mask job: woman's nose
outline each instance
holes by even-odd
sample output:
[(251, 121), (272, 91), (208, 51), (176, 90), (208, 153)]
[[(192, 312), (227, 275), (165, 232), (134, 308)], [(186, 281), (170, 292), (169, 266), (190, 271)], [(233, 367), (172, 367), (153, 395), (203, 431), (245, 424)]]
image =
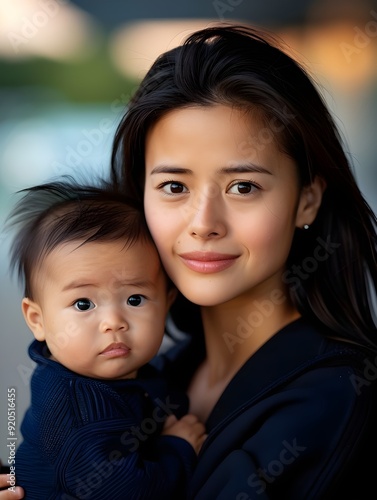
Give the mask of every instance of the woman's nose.
[(205, 193), (201, 193), (193, 202), (189, 209), (189, 213), (191, 214), (189, 222), (189, 231), (192, 236), (204, 239), (217, 238), (223, 237), (226, 233), (226, 227), (224, 213), (224, 209), (220, 194), (216, 192), (209, 191)]

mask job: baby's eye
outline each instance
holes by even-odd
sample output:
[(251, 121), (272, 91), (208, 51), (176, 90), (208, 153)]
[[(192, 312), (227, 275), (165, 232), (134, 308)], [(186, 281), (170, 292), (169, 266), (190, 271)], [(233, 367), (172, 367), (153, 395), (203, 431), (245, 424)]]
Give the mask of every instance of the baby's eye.
[(241, 194), (241, 195), (253, 193), (253, 192), (258, 190), (259, 188), (258, 186), (253, 183), (249, 181), (239, 181), (234, 183), (229, 187), (228, 192), (228, 193), (235, 194)]
[(166, 182), (159, 186), (162, 191), (167, 194), (181, 194), (187, 192), (188, 190), (182, 183), (174, 181), (168, 181), (170, 182)]
[(80, 311), (86, 311), (94, 308), (95, 306), (95, 304), (89, 299), (85, 298), (81, 298), (76, 301), (73, 304), (76, 309)]
[(127, 304), (131, 306), (135, 307), (139, 306), (145, 302), (146, 298), (142, 295), (135, 294), (135, 295), (130, 296), (127, 301)]

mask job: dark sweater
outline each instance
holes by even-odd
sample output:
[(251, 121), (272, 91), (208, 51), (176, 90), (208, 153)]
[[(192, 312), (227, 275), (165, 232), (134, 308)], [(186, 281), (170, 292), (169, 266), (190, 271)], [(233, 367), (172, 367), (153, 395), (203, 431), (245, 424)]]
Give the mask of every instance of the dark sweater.
[[(244, 365), (232, 379), (219, 399), (206, 423), (208, 437), (201, 450), (189, 489), (188, 498), (198, 500), (262, 500), (266, 499), (289, 500), (364, 500), (377, 498), (377, 488), (375, 479), (377, 440), (377, 358), (377, 354), (352, 344), (338, 341), (325, 335), (324, 328), (315, 326), (302, 318), (283, 328), (267, 341)], [(199, 337), (195, 335), (180, 343), (159, 359), (160, 367), (171, 380), (187, 384), (196, 368), (194, 361), (200, 362), (199, 353), (205, 354)], [(180, 390), (185, 390), (186, 385), (180, 385)]]
[(112, 381), (92, 379), (76, 374), (44, 355), (46, 351), (45, 343), (34, 341), (29, 348), (29, 355), (38, 365), (31, 379), (31, 405), (25, 415), (21, 428), (23, 440), (16, 453), (16, 471), (17, 483), (25, 489), (27, 499), (39, 500), (50, 499), (93, 499), (98, 500), (155, 499), (180, 498), (187, 485), (196, 461), (196, 455), (191, 445), (183, 439), (171, 436), (159, 436), (164, 420), (169, 413), (184, 414), (187, 410), (187, 399), (183, 396), (178, 399), (168, 392), (166, 384), (155, 369), (149, 365), (142, 368), (137, 379)]

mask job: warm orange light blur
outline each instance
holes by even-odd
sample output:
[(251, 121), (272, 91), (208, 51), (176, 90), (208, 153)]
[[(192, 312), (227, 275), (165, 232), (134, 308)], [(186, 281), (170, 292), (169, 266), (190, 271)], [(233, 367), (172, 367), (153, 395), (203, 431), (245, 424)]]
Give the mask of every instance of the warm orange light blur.
[(367, 84), (377, 76), (377, 15), (376, 13), (375, 36), (370, 36), (373, 32), (369, 29), (371, 25), (362, 24), (358, 25), (350, 20), (343, 20), (327, 23), (313, 24), (297, 30), (289, 29), (281, 33), (281, 37), (293, 49), (289, 52), (319, 78), (330, 82), (336, 87), (345, 91), (353, 91)]
[[(325, 20), (320, 21), (316, 20), (296, 27), (288, 27), (280, 31), (275, 29), (276, 34), (281, 37), (287, 46), (286, 50), (296, 59), (303, 63), (316, 77), (346, 91), (352, 91), (360, 87), (377, 75), (377, 12), (375, 21), (371, 10), (370, 19), (363, 23), (359, 21), (354, 21), (350, 18)], [(139, 22), (123, 26), (114, 33), (109, 42), (110, 53), (115, 65), (125, 75), (142, 78), (153, 62), (159, 54), (178, 45), (193, 31), (217, 23), (212, 19), (202, 19), (198, 20), (160, 20)]]
[(139, 22), (123, 26), (115, 32), (110, 40), (110, 53), (115, 65), (123, 74), (141, 79), (154, 61), (160, 54), (178, 45), (193, 32), (213, 24), (215, 20), (207, 19), (187, 19), (185, 20), (154, 20)]
[(78, 58), (93, 48), (94, 35), (98, 35), (98, 28), (90, 16), (69, 2), (58, 0), (0, 0), (0, 56), (8, 58), (24, 58), (34, 56), (39, 56), (54, 59)]

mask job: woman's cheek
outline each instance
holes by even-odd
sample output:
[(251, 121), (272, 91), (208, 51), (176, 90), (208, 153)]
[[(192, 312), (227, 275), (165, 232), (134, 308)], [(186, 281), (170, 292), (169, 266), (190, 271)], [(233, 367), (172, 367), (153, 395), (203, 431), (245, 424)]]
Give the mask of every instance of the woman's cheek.
[(150, 196), (148, 192), (146, 192), (145, 195), (144, 206), (144, 210), (147, 223), (149, 229), (153, 237), (154, 237), (154, 233), (158, 230), (154, 227), (158, 224), (158, 219), (151, 203), (149, 200)]
[(165, 254), (168, 244), (167, 238), (169, 235), (168, 228), (161, 223), (161, 217), (163, 221), (164, 220), (160, 215), (148, 213), (146, 211), (146, 218), (149, 229), (162, 261)]

